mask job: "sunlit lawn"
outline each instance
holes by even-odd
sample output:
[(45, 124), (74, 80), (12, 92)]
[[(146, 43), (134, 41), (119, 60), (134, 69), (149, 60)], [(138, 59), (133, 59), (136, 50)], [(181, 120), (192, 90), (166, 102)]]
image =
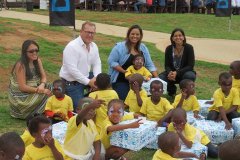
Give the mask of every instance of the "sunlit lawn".
[[(24, 40), (28, 38), (33, 38), (40, 44), (40, 56), (42, 60), (50, 82), (59, 77), (58, 76), (62, 59), (62, 52), (65, 46), (72, 37), (71, 29), (60, 27), (54, 28), (44, 24), (33, 22), (0, 18), (1, 23), (0, 26), (0, 31), (5, 30), (0, 35), (0, 40), (4, 38), (4, 43), (0, 43), (0, 69), (1, 73), (0, 80), (0, 86), (1, 90), (0, 97), (0, 134), (9, 131), (15, 131), (21, 134), (25, 127), (25, 121), (11, 118), (9, 114), (7, 95), (7, 87), (9, 83), (8, 78), (12, 67), (16, 61), (20, 56), (21, 45)], [(217, 82), (218, 74), (223, 71), (228, 71), (228, 66), (212, 63), (197, 61), (195, 69), (197, 71), (196, 92), (199, 99), (210, 99), (214, 90), (218, 87)], [(96, 43), (98, 44), (104, 72), (107, 72), (108, 68), (107, 62), (107, 58), (112, 48), (116, 42), (124, 40), (123, 39), (115, 37), (98, 34), (96, 36)], [(158, 69), (159, 74), (163, 69), (164, 54), (161, 51), (157, 50), (154, 44), (145, 43), (150, 51), (153, 60)], [(137, 160), (141, 159), (144, 160), (151, 159), (154, 151), (146, 149), (139, 152), (131, 152), (126, 155), (130, 159)], [(16, 43), (7, 38), (5, 38), (11, 36), (16, 36)]]
[[(187, 36), (197, 37), (212, 38), (230, 39), (239, 40), (240, 38), (240, 15), (233, 15), (231, 19), (231, 32), (229, 32), (229, 17), (215, 17), (215, 15), (195, 14), (190, 13), (188, 14), (147, 14), (123, 13), (118, 11), (110, 12), (105, 12), (82, 10), (76, 9), (76, 19), (87, 21), (85, 20), (96, 22), (109, 24), (128, 27), (134, 24), (138, 24), (145, 30), (155, 31), (159, 32), (170, 33), (174, 28), (179, 27), (184, 29)], [(50, 11), (44, 10), (34, 9), (31, 13), (48, 15)], [(26, 9), (16, 9), (19, 11), (26, 12)]]

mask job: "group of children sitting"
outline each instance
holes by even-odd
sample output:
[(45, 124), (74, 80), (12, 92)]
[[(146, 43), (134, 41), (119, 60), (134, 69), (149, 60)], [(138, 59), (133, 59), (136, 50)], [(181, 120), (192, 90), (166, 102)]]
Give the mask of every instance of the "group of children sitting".
[[(156, 121), (158, 126), (167, 127), (167, 132), (159, 136), (159, 150), (153, 155), (153, 160), (169, 160), (177, 158), (193, 157), (203, 159), (207, 156), (197, 157), (194, 153), (180, 152), (180, 145), (183, 144), (189, 148), (191, 148), (194, 142), (198, 142), (208, 147), (208, 156), (213, 158), (222, 157), (222, 160), (226, 159), (224, 154), (221, 149), (212, 144), (206, 134), (202, 131), (188, 124), (186, 112), (193, 111), (195, 118), (199, 118), (199, 111), (200, 107), (194, 90), (195, 86), (193, 81), (186, 79), (181, 81), (179, 85), (181, 90), (180, 94), (176, 96), (172, 105), (167, 99), (163, 97), (163, 85), (161, 81), (157, 80), (152, 81), (150, 85), (150, 90), (151, 96), (147, 97), (147, 92), (141, 88), (144, 81), (148, 81), (151, 77), (151, 74), (147, 73), (143, 66), (144, 61), (143, 57), (139, 56), (134, 59), (134, 65), (125, 73), (131, 88), (125, 101), (119, 100), (117, 94), (110, 86), (110, 79), (108, 74), (102, 73), (97, 76), (96, 81), (97, 91), (90, 93), (88, 97), (81, 99), (75, 113), (73, 113), (73, 106), (71, 98), (64, 94), (65, 90), (64, 84), (60, 79), (53, 82), (53, 95), (48, 99), (45, 110), (45, 116), (36, 116), (29, 119), (27, 124), (27, 128), (22, 136), (26, 148), (23, 160), (35, 160), (47, 158), (60, 160), (63, 159), (79, 159), (84, 160), (117, 159), (121, 160), (126, 159), (122, 156), (129, 150), (124, 148), (110, 145), (110, 137), (113, 132), (130, 128), (138, 128), (141, 124), (139, 117), (145, 116), (149, 120)], [(208, 120), (224, 121), (226, 130), (232, 128), (231, 120), (239, 116), (240, 108), (240, 61), (234, 61), (230, 66), (230, 73), (224, 72), (220, 74), (218, 83), (220, 88), (215, 91), (213, 97), (213, 105), (209, 109)], [(67, 130), (63, 147), (57, 141), (52, 138), (52, 133), (51, 123), (56, 123), (62, 121), (68, 122)], [(119, 124), (120, 122), (131, 119), (136, 119), (136, 121), (128, 124)], [(225, 149), (229, 146), (234, 142), (229, 142), (222, 147)], [(0, 147), (0, 157), (2, 149)]]

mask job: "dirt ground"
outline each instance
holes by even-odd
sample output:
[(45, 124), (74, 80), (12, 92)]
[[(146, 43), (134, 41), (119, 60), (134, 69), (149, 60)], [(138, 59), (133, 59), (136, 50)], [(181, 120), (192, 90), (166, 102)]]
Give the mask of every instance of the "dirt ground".
[[(45, 39), (51, 42), (53, 42), (64, 45), (68, 43), (72, 38), (70, 31), (69, 34), (53, 31), (44, 30), (40, 30), (36, 31), (37, 27), (33, 26), (33, 25), (16, 21), (2, 20), (4, 21), (1, 20), (2, 25), (8, 29), (2, 33), (0, 33), (0, 47), (2, 48), (0, 51), (4, 53), (5, 54), (12, 54), (19, 53), (19, 57), (20, 57), (21, 51), (21, 46), (24, 41), (28, 39), (32, 39), (41, 38)], [(0, 67), (0, 90), (3, 91), (7, 91), (9, 82), (9, 78), (13, 65), (12, 67), (12, 62), (8, 64), (10, 66)], [(49, 79), (50, 79), (54, 78), (54, 75), (48, 75)], [(0, 62), (1, 64), (1, 59)]]

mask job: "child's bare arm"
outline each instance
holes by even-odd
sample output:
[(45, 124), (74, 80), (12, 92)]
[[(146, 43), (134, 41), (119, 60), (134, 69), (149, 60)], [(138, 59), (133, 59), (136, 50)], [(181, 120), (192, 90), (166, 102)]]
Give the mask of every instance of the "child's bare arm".
[(138, 128), (139, 127), (141, 123), (138, 121), (141, 121), (141, 119), (138, 120), (129, 124), (114, 125), (108, 127), (107, 130), (109, 132), (119, 131), (122, 130), (130, 128)]
[(95, 109), (101, 106), (101, 104), (104, 104), (104, 101), (103, 100), (95, 99), (92, 103), (88, 104), (86, 104), (87, 106), (83, 108), (77, 116), (76, 120), (76, 124), (77, 126), (82, 122), (84, 118), (91, 109)]
[(174, 158), (197, 158), (198, 159), (197, 155), (193, 153), (189, 152), (184, 152), (180, 151), (174, 154)]
[(180, 107), (181, 108), (183, 104), (184, 100), (187, 96), (186, 92), (183, 90), (181, 91), (182, 95), (181, 98), (176, 108)]
[(141, 96), (140, 95), (140, 91), (141, 87), (140, 89), (138, 82), (134, 81), (132, 85), (134, 87), (132, 88), (136, 95), (136, 99), (137, 99), (138, 106), (142, 106), (143, 101), (142, 100)]
[(140, 92), (137, 92), (136, 95), (138, 106), (142, 106), (143, 102), (141, 96), (140, 97)]
[(183, 136), (181, 132), (177, 132), (179, 136), (179, 137), (188, 148), (191, 148), (193, 143), (194, 142), (192, 142), (188, 140)]
[(51, 150), (53, 154), (55, 160), (64, 160), (63, 156), (58, 150), (55, 145), (54, 139), (51, 137), (47, 137), (46, 136), (45, 141)]
[(94, 160), (98, 160), (102, 158), (100, 158), (101, 150), (101, 142), (99, 139), (97, 142), (96, 140), (93, 144), (95, 152), (93, 159)]
[(233, 106), (224, 112), (227, 114), (228, 114), (232, 112), (237, 110), (238, 106), (237, 105), (233, 105)]
[(220, 107), (219, 108), (220, 114), (222, 118), (225, 123), (225, 129), (229, 130), (230, 129), (232, 128), (232, 124), (228, 121), (225, 110), (222, 106)]
[(161, 119), (157, 122), (158, 124), (158, 126), (162, 126), (163, 121), (164, 122), (172, 116), (172, 110), (168, 110), (170, 111)]

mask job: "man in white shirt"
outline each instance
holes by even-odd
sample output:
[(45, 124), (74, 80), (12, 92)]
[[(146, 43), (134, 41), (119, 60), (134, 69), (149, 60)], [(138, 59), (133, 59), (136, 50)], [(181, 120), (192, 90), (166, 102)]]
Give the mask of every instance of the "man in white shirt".
[[(63, 52), (63, 64), (59, 74), (61, 78), (62, 78), (66, 85), (66, 94), (70, 96), (73, 101), (74, 108), (75, 110), (80, 99), (84, 97), (84, 89), (89, 85), (92, 89), (96, 89), (95, 83), (96, 77), (101, 71), (101, 62), (97, 45), (93, 41), (94, 36), (96, 32), (96, 25), (90, 22), (84, 22), (82, 26), (79, 37), (69, 42), (65, 48)], [(90, 74), (91, 69), (93, 73), (93, 77)]]

